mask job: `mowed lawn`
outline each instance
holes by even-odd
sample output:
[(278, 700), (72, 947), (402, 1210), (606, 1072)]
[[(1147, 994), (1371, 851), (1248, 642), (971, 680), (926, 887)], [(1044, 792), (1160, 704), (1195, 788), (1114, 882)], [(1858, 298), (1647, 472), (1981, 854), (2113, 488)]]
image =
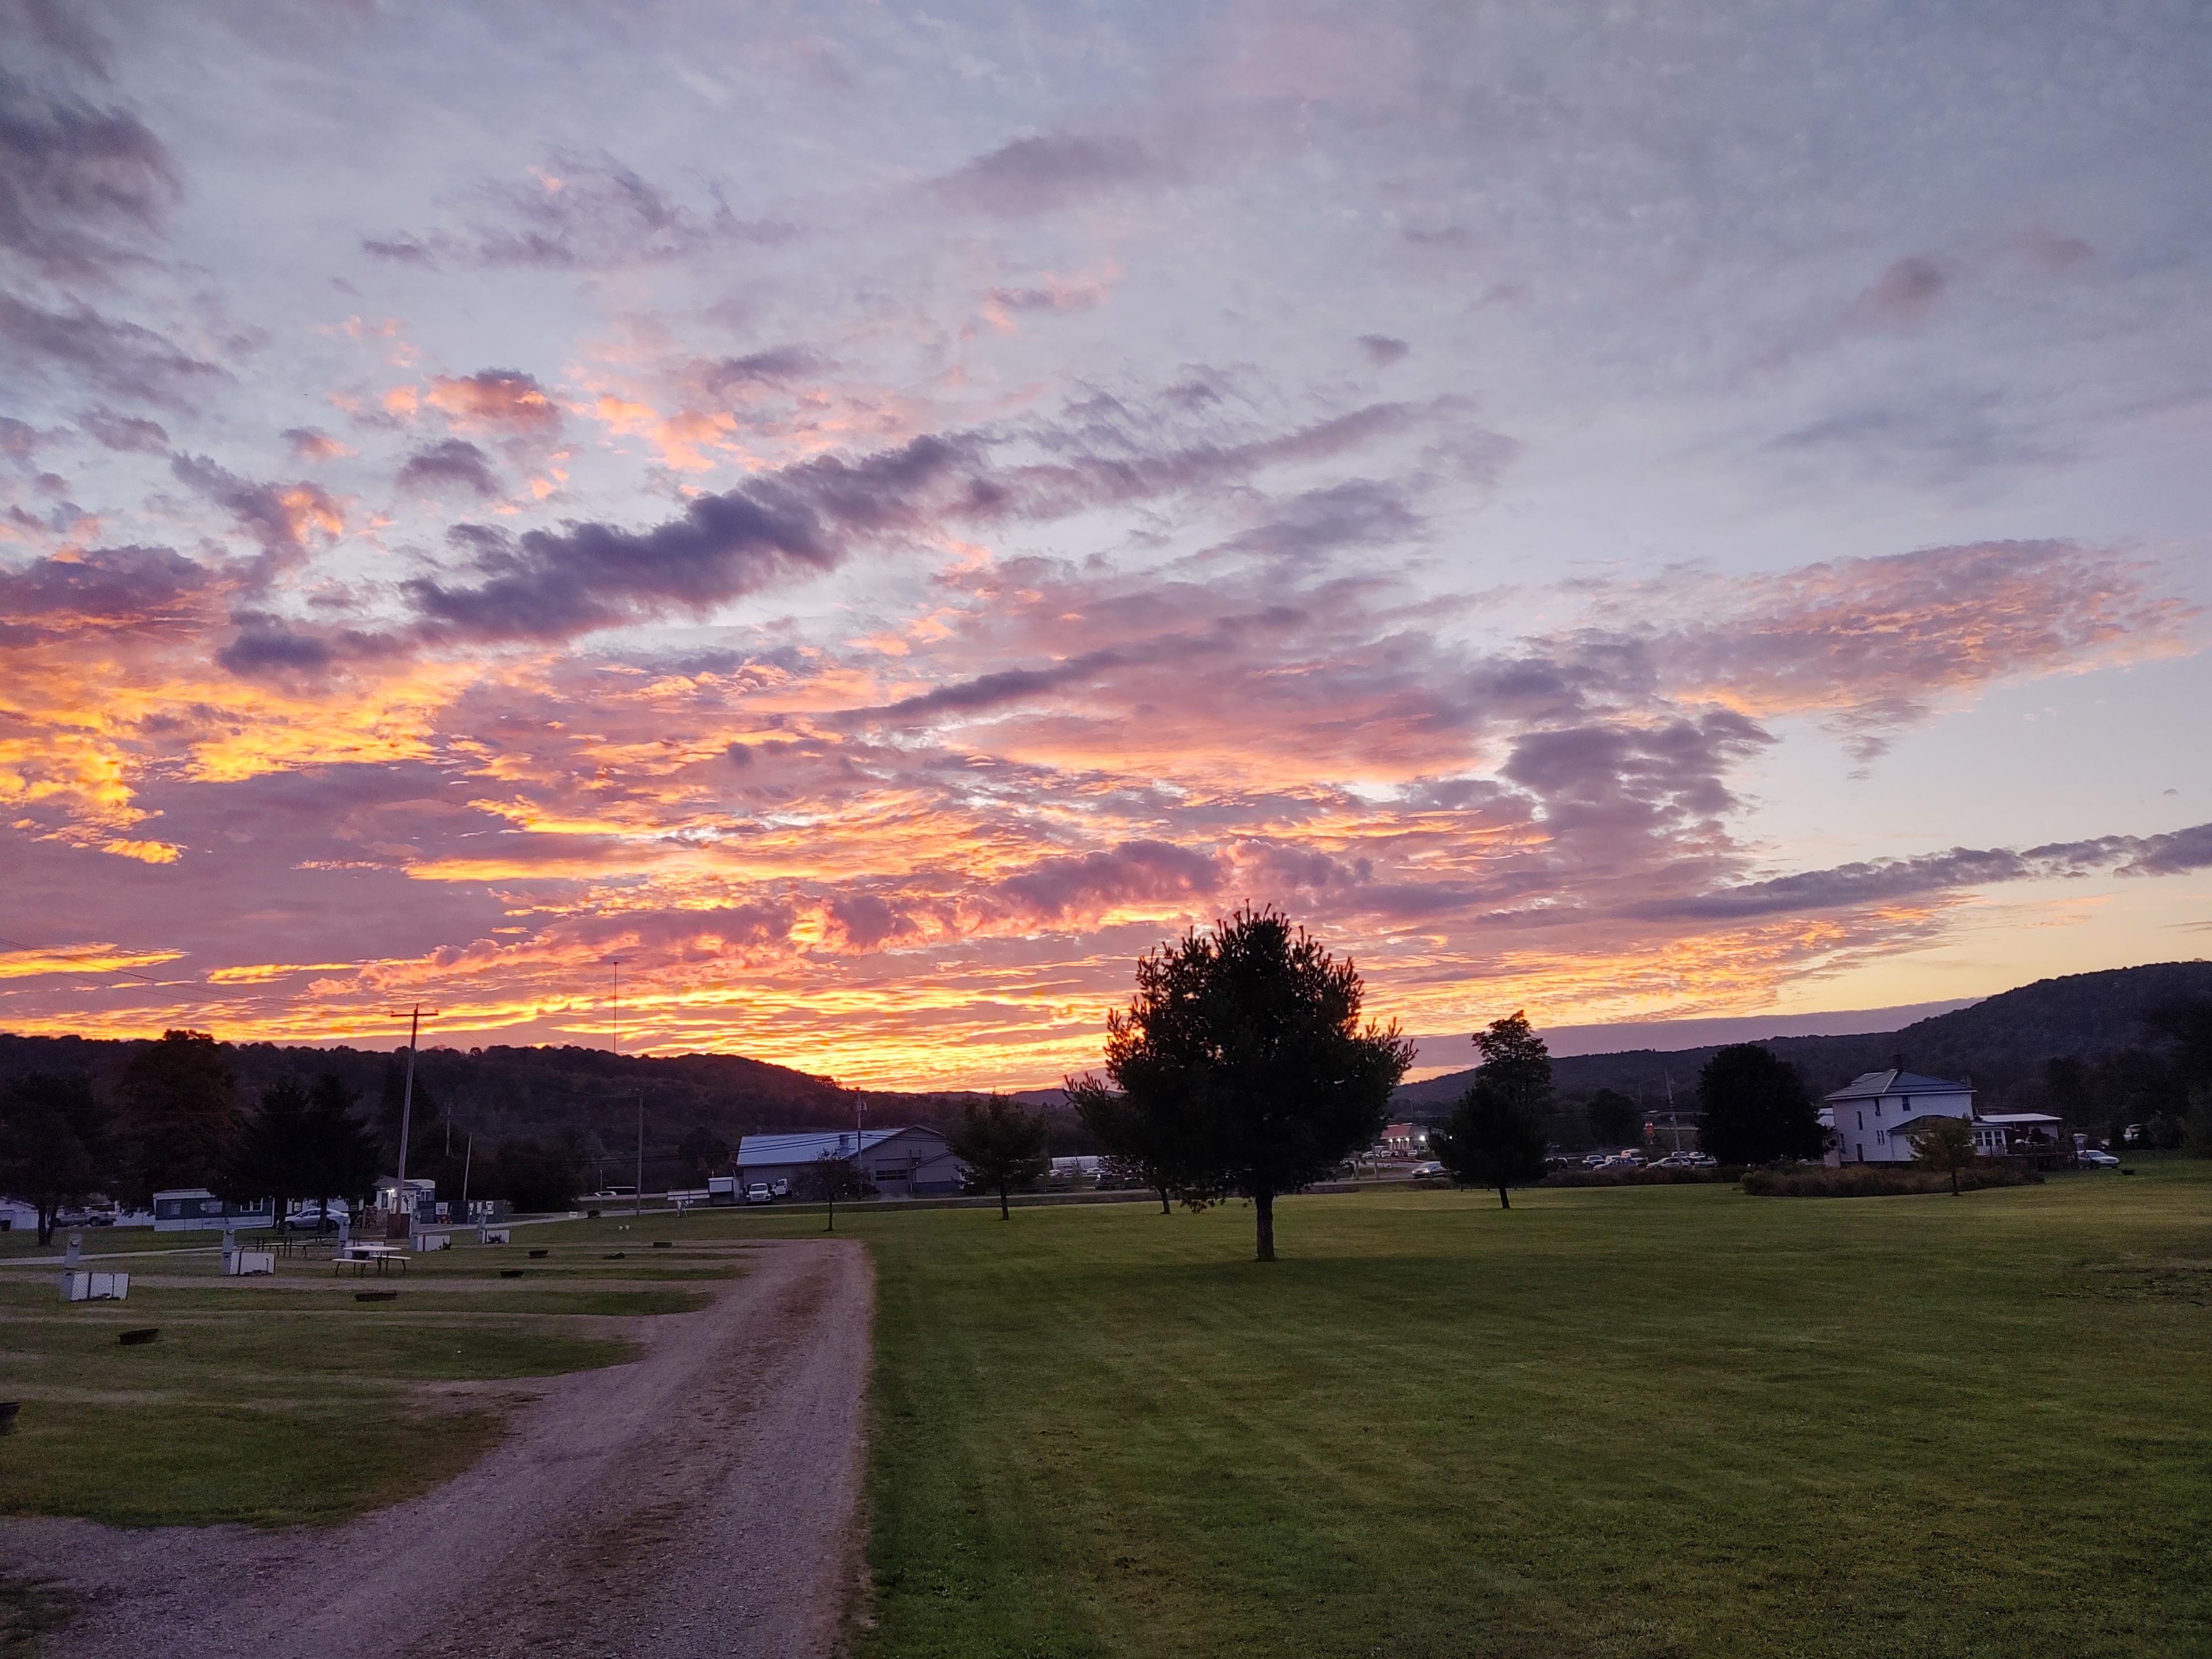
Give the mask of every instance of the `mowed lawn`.
[(877, 1252), (880, 1300), (872, 1491), (875, 1595), (865, 1655), (2182, 1655), (2212, 1650), (2212, 1166), (2186, 1165), (1965, 1196), (1843, 1200), (1754, 1199), (1720, 1186), (1525, 1193), (1504, 1213), (1492, 1197), (1444, 1192), (1302, 1199), (1283, 1208), (1280, 1263), (1254, 1265), (1249, 1208), (1164, 1217), (1146, 1206), (841, 1216)]
[[(623, 1362), (634, 1355), (634, 1319), (697, 1309), (740, 1264), (730, 1255), (642, 1252), (611, 1223), (529, 1229), (513, 1246), (417, 1256), (405, 1277), (361, 1279), (334, 1274), (327, 1261), (283, 1260), (276, 1279), (225, 1279), (204, 1237), (163, 1253), (87, 1265), (130, 1270), (134, 1282), (125, 1304), (60, 1304), (53, 1267), (16, 1261), (0, 1272), (0, 1399), (21, 1401), (18, 1428), (0, 1442), (0, 1515), (71, 1515), (130, 1526), (240, 1522), (264, 1526), (332, 1523), (421, 1492), (462, 1472), (498, 1442), (530, 1379)], [(143, 1233), (90, 1236), (87, 1245), (152, 1249)], [(123, 1347), (121, 1332), (149, 1326), (161, 1332), (150, 1346)], [(397, 1291), (391, 1302), (359, 1303), (356, 1291)], [(627, 1246), (623, 1261), (603, 1260), (610, 1245)], [(525, 1246), (550, 1248), (550, 1258), (532, 1261)]]

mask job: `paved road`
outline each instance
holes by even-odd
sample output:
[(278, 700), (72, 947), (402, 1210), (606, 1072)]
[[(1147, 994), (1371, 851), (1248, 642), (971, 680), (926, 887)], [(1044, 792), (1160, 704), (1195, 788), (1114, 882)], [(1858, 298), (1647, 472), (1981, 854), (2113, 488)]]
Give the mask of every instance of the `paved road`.
[(763, 1242), (746, 1273), (706, 1310), (644, 1322), (650, 1352), (637, 1363), (559, 1378), (519, 1414), (508, 1439), (465, 1474), (423, 1497), (331, 1530), (264, 1534), (234, 1527), (125, 1532), (78, 1521), (0, 1522), (0, 1568), (57, 1576), (81, 1593), (89, 1610), (43, 1651), (58, 1659), (228, 1651), (271, 1659), (365, 1650), (425, 1656), (817, 1656), (831, 1652), (848, 1595), (859, 1578), (862, 1405), (869, 1361), (872, 1281), (865, 1253), (853, 1243)]

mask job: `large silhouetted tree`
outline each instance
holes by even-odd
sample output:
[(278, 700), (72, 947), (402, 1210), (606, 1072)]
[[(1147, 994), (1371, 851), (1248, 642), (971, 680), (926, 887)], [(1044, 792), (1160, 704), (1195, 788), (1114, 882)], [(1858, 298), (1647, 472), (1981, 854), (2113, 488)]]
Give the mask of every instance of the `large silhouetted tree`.
[(1802, 1079), (1795, 1069), (1760, 1044), (1747, 1043), (1722, 1048), (1705, 1065), (1699, 1077), (1699, 1148), (1723, 1164), (1763, 1164), (1787, 1158), (1819, 1158), (1826, 1149), (1826, 1135)]
[(281, 1224), (289, 1215), (293, 1200), (307, 1197), (313, 1184), (308, 1137), (310, 1097), (307, 1089), (295, 1077), (277, 1079), (263, 1091), (258, 1108), (230, 1145), (214, 1190), (234, 1205), (250, 1205), (265, 1198), (273, 1200), (272, 1221)]
[(1431, 1133), (1431, 1151), (1459, 1185), (1496, 1188), (1503, 1207), (1510, 1208), (1509, 1187), (1542, 1179), (1547, 1127), (1543, 1109), (1551, 1092), (1552, 1065), (1547, 1045), (1532, 1030), (1522, 1012), (1494, 1022), (1473, 1039), (1482, 1058), (1471, 1086), (1457, 1104), (1446, 1127)]
[(0, 1100), (0, 1190), (28, 1203), (35, 1211), (40, 1246), (50, 1245), (60, 1210), (82, 1202), (106, 1188), (113, 1175), (109, 1118), (84, 1078), (33, 1073), (15, 1080)]
[(380, 1171), (381, 1148), (377, 1136), (354, 1114), (356, 1097), (334, 1073), (320, 1074), (309, 1092), (301, 1132), (303, 1165), (300, 1174), (301, 1195), (323, 1201), (342, 1197), (358, 1210), (373, 1194)]
[(963, 1106), (961, 1117), (946, 1135), (948, 1149), (966, 1168), (972, 1182), (1000, 1197), (1002, 1219), (1010, 1218), (1009, 1195), (1012, 1189), (1039, 1177), (1050, 1167), (1046, 1150), (1047, 1125), (1042, 1113), (1026, 1113), (1014, 1102), (995, 1095), (982, 1102), (969, 1101)]
[(1387, 1121), (1389, 1097), (1412, 1059), (1412, 1044), (1395, 1025), (1361, 1024), (1364, 985), (1352, 961), (1340, 960), (1273, 908), (1244, 908), (1206, 933), (1194, 931), (1146, 955), (1137, 965), (1137, 990), (1127, 1009), (1109, 1015), (1105, 1069), (1139, 1127), (1129, 1146), (1107, 1145), (1108, 1152), (1156, 1160), (1176, 1191), (1200, 1198), (1233, 1192), (1255, 1206), (1257, 1259), (1274, 1261), (1274, 1200), (1316, 1182), (1376, 1137)]
[(243, 1125), (232, 1077), (215, 1039), (204, 1032), (173, 1029), (135, 1054), (121, 1073), (119, 1091), (129, 1153), (125, 1173), (130, 1198), (143, 1203), (158, 1188), (184, 1187), (214, 1188), (222, 1178), (228, 1155)]

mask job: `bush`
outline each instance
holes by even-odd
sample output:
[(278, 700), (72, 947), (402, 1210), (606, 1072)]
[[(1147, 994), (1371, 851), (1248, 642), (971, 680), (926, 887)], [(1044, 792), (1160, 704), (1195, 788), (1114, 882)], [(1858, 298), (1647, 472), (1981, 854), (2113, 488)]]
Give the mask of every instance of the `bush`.
[(1605, 1168), (1571, 1168), (1553, 1170), (1538, 1184), (1548, 1188), (1586, 1188), (1734, 1182), (1745, 1173), (1740, 1166), (1690, 1169), (1668, 1169), (1618, 1166)]
[[(1746, 1194), (1764, 1196), (1845, 1197), (1900, 1195), (1951, 1192), (1951, 1177), (1946, 1173), (1909, 1165), (1856, 1164), (1833, 1168), (1824, 1165), (1771, 1166), (1743, 1171), (1741, 1182)], [(2032, 1169), (2005, 1164), (1979, 1162), (1958, 1176), (1960, 1191), (2041, 1183), (2042, 1176)]]

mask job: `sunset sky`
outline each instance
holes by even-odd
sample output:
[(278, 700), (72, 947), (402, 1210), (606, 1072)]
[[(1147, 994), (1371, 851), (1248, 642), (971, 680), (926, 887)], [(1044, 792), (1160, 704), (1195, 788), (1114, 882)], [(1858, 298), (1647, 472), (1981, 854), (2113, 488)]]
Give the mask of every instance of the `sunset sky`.
[(1246, 901), (1277, 903), (1359, 962), (1371, 1004), (1460, 1065), (1468, 1029), (1522, 1006), (1539, 1024), (1853, 1008), (1984, 994), (2045, 975), (2203, 955), (2212, 940), (2212, 507), (2211, 25), (2197, 5), (1755, 6), (400, 4), (106, 6), (0, 3), (0, 1030), (392, 1042), (392, 1006), (428, 1000), (441, 1042), (608, 1042), (611, 957), (622, 957), (623, 1048), (733, 1050), (875, 1086), (1045, 1085), (1089, 1063), (1142, 949)]

